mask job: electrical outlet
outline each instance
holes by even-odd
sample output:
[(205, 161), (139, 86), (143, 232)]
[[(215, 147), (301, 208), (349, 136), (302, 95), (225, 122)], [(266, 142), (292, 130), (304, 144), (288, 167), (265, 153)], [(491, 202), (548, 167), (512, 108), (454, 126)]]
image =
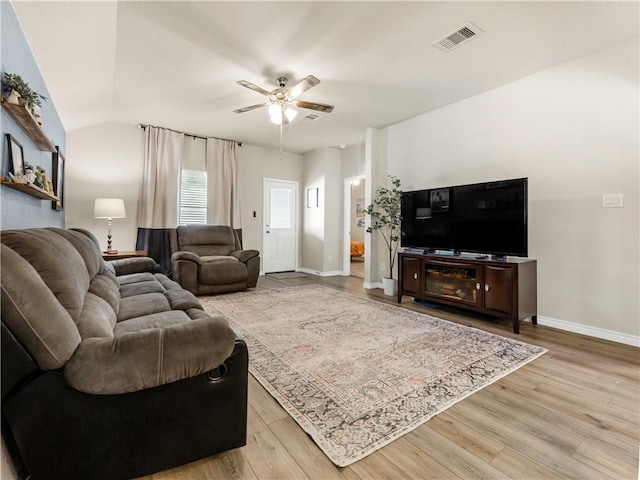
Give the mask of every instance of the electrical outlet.
[(623, 208), (623, 193), (618, 193), (616, 194), (602, 194), (602, 205), (601, 203), (602, 208)]
[(332, 257), (330, 254), (328, 257), (328, 261), (331, 262), (332, 261)]
[(384, 271), (385, 269), (386, 271), (386, 263), (382, 262), (380, 264), (380, 269)]

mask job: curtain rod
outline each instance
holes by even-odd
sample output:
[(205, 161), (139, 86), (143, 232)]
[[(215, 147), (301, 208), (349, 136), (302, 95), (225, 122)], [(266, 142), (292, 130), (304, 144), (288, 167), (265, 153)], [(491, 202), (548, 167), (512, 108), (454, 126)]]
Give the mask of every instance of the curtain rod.
[(142, 124), (138, 124), (138, 127), (144, 130), (148, 127), (160, 128), (185, 135), (194, 138), (202, 139), (206, 140), (210, 138), (221, 140), (230, 141), (235, 143), (241, 147), (243, 143), (233, 140), (226, 139), (215, 137), (206, 137), (189, 133), (183, 132), (168, 128), (164, 127), (159, 127), (154, 125)]

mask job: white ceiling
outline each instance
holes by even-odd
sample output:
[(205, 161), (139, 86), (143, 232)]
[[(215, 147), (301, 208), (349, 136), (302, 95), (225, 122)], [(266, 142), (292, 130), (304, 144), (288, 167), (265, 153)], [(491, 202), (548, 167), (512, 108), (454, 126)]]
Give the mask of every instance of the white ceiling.
[[(311, 73), (322, 81), (299, 99), (335, 105), (335, 110), (312, 123), (298, 120), (284, 127), (284, 151), (303, 153), (323, 147), (363, 143), (367, 127), (383, 127), (472, 96), (561, 63), (639, 36), (639, 2), (476, 2), (343, 2), (323, 1), (271, 2), (215, 1), (193, 2), (88, 2), (12, 2), (66, 131), (110, 121), (150, 124), (196, 134), (236, 140), (248, 144), (279, 149), (279, 128), (269, 122), (266, 108), (236, 115), (232, 110), (265, 101), (265, 97), (235, 83), (243, 79), (270, 90), (276, 87), (275, 79), (283, 74), (291, 78), (289, 86)], [(485, 31), (482, 35), (447, 53), (436, 50), (431, 44), (470, 21)]]

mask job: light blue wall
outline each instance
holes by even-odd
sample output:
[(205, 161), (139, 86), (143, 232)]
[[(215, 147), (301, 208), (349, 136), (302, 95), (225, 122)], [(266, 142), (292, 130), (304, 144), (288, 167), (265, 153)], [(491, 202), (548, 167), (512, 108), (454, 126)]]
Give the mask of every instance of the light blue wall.
[[(46, 96), (48, 100), (42, 104), (42, 118), (45, 134), (66, 153), (66, 139), (64, 129), (43, 79), (23, 33), (11, 3), (7, 1), (0, 1), (1, 72), (18, 73), (36, 91)], [(7, 187), (3, 186), (0, 189), (0, 229), (5, 229), (49, 226), (64, 227), (64, 212), (51, 209), (51, 202), (42, 200)], [(15, 137), (23, 146), (25, 160), (35, 166), (40, 164), (51, 176), (52, 168), (52, 153), (40, 151), (5, 111), (1, 108), (0, 119), (1, 143), (2, 147), (0, 173), (7, 176), (9, 169), (9, 160), (6, 135), (8, 133)]]

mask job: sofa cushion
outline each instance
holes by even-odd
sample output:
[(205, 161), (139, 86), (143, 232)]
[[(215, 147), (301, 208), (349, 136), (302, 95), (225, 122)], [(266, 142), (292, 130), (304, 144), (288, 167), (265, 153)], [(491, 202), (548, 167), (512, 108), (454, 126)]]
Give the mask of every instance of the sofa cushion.
[(83, 306), (83, 310), (76, 320), (76, 324), (81, 337), (83, 339), (95, 337), (112, 337), (114, 327), (116, 323), (116, 313), (104, 299), (90, 292), (87, 292)]
[(59, 302), (33, 266), (12, 249), (2, 244), (0, 247), (2, 320), (16, 337), (26, 348), (42, 370), (60, 369), (72, 355), (81, 340), (78, 330), (69, 313)]
[(120, 295), (119, 286), (115, 278), (110, 276), (110, 273), (105, 271), (105, 273), (96, 275), (90, 284), (89, 291), (105, 300), (110, 306), (116, 314), (119, 310), (121, 296)]
[(142, 273), (137, 273), (121, 275), (116, 277), (120, 286), (138, 282), (151, 281), (156, 280), (153, 274), (149, 272), (144, 272)]
[(155, 279), (148, 281), (131, 283), (120, 286), (120, 294), (122, 298), (144, 294), (151, 293), (165, 293), (165, 288), (159, 283)]
[(198, 271), (198, 281), (202, 284), (217, 285), (238, 282), (246, 282), (247, 272), (246, 264), (238, 261), (235, 257), (215, 257), (209, 256), (202, 258), (203, 262)]
[(130, 332), (121, 333), (112, 338), (93, 338), (82, 341), (65, 367), (65, 378), (75, 389), (92, 394), (110, 394), (131, 392), (157, 386), (204, 373), (217, 367), (230, 355), (234, 346), (235, 336), (225, 319), (205, 317), (200, 319), (170, 325), (165, 328), (152, 328)]
[(75, 320), (82, 310), (85, 295), (89, 287), (90, 279), (85, 262), (76, 249), (64, 238), (45, 229), (35, 229), (5, 231), (2, 235), (2, 242), (16, 252), (31, 264), (58, 300)]
[(177, 311), (171, 310), (169, 311), (161, 312), (148, 315), (142, 316), (119, 322), (115, 327), (114, 331), (114, 335), (120, 335), (124, 333), (140, 331), (140, 330), (158, 328), (162, 329), (172, 325), (188, 322), (192, 320), (186, 312), (178, 310)]
[(146, 315), (170, 310), (171, 309), (167, 298), (161, 293), (148, 293), (130, 297), (122, 298), (119, 311), (117, 317), (118, 322), (129, 319)]
[(177, 227), (177, 240), (181, 250), (195, 253), (199, 256), (216, 255), (229, 255), (233, 252), (241, 248), (237, 243), (237, 238), (233, 229), (227, 226), (193, 225), (189, 225), (188, 227)]

